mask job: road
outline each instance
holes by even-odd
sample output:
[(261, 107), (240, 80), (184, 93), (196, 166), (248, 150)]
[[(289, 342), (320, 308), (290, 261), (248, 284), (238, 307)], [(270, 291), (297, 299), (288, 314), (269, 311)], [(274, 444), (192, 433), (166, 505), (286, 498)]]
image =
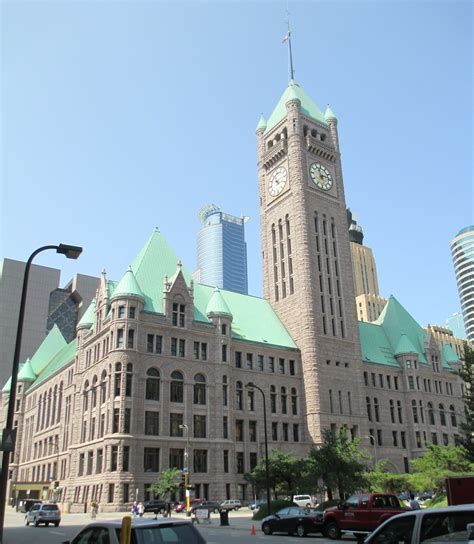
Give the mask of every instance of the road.
[[(246, 509), (236, 512), (231, 512), (229, 516), (229, 527), (220, 527), (218, 515), (214, 517), (211, 524), (200, 524), (196, 526), (209, 544), (255, 544), (256, 542), (268, 544), (301, 544), (305, 543), (326, 544), (333, 542), (319, 535), (312, 535), (304, 538), (292, 537), (285, 535), (276, 535), (266, 536), (261, 532), (260, 523), (251, 521), (251, 512)], [(86, 525), (91, 521), (87, 514), (64, 514), (60, 527), (44, 527), (24, 526), (24, 514), (18, 513), (7, 508), (5, 519), (4, 544), (60, 544), (65, 541), (70, 540)], [(115, 519), (123, 517), (124, 513), (99, 514), (96, 521), (103, 519)], [(345, 537), (343, 542), (356, 542), (353, 538)], [(173, 517), (185, 518), (184, 514), (174, 514)], [(252, 524), (256, 529), (256, 535), (251, 534)]]

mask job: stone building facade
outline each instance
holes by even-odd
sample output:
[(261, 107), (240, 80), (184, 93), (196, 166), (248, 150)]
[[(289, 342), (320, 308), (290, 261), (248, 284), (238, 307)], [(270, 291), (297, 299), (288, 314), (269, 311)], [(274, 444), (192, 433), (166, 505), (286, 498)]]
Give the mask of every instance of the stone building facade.
[[(264, 456), (263, 397), (247, 385), (255, 382), (266, 394), (269, 447), (302, 456), (321, 441), (321, 429), (347, 428), (374, 460), (386, 458), (395, 471), (409, 470), (409, 460), (421, 454), (428, 442), (455, 444), (463, 408), (463, 385), (455, 372), (461, 360), (448, 344), (439, 345), (431, 332), (423, 329), (394, 297), (390, 298), (375, 323), (359, 322), (357, 316), (336, 119), (330, 108), (324, 116), (299, 85), (292, 80), (267, 123), (262, 116), (257, 128), (258, 164), (265, 299), (217, 289), (195, 282), (159, 231), (155, 230), (119, 283), (107, 279), (103, 273), (95, 298), (77, 326), (77, 338), (68, 343), (55, 326), (31, 359), (24, 362), (19, 372), (15, 421), (18, 432), (10, 477), (12, 494), (30, 491), (51, 493), (49, 481), (60, 480), (57, 499), (77, 512), (94, 497), (105, 511), (126, 508), (130, 501), (148, 499), (150, 485), (164, 469), (188, 467), (196, 496), (213, 499), (252, 498), (244, 477)], [(9, 400), (8, 382), (3, 391), (4, 404)]]

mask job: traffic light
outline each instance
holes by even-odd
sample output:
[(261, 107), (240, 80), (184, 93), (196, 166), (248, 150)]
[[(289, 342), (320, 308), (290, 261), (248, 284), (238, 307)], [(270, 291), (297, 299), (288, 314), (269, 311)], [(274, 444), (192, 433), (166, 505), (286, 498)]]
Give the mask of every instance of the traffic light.
[(60, 481), (56, 480), (53, 483), (53, 491), (58, 491), (60, 487)]
[(188, 473), (183, 471), (181, 474), (180, 481), (180, 487), (186, 487), (187, 483), (187, 479)]

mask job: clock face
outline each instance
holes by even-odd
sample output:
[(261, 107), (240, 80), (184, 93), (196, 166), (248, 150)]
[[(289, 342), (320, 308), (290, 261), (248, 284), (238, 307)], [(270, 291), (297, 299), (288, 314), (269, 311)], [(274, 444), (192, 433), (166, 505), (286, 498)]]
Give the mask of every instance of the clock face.
[(313, 163), (310, 167), (310, 175), (313, 182), (321, 189), (326, 191), (330, 190), (333, 184), (332, 177), (328, 169), (322, 165), (318, 163)]
[(284, 188), (287, 182), (287, 171), (283, 166), (279, 166), (271, 175), (269, 181), (269, 192), (271, 196), (276, 196), (280, 194)]

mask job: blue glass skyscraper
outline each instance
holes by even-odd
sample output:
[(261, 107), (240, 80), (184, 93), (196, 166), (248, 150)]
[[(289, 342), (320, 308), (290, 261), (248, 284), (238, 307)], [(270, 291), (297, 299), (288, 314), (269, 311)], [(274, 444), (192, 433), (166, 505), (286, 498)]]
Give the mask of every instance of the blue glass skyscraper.
[(222, 212), (219, 207), (213, 204), (209, 204), (201, 209), (199, 213), (199, 218), (203, 226), (198, 232), (197, 241), (197, 270), (194, 276), (201, 283), (245, 294), (248, 294), (247, 263), (247, 251), (245, 239), (244, 227), (247, 217), (237, 217)]

